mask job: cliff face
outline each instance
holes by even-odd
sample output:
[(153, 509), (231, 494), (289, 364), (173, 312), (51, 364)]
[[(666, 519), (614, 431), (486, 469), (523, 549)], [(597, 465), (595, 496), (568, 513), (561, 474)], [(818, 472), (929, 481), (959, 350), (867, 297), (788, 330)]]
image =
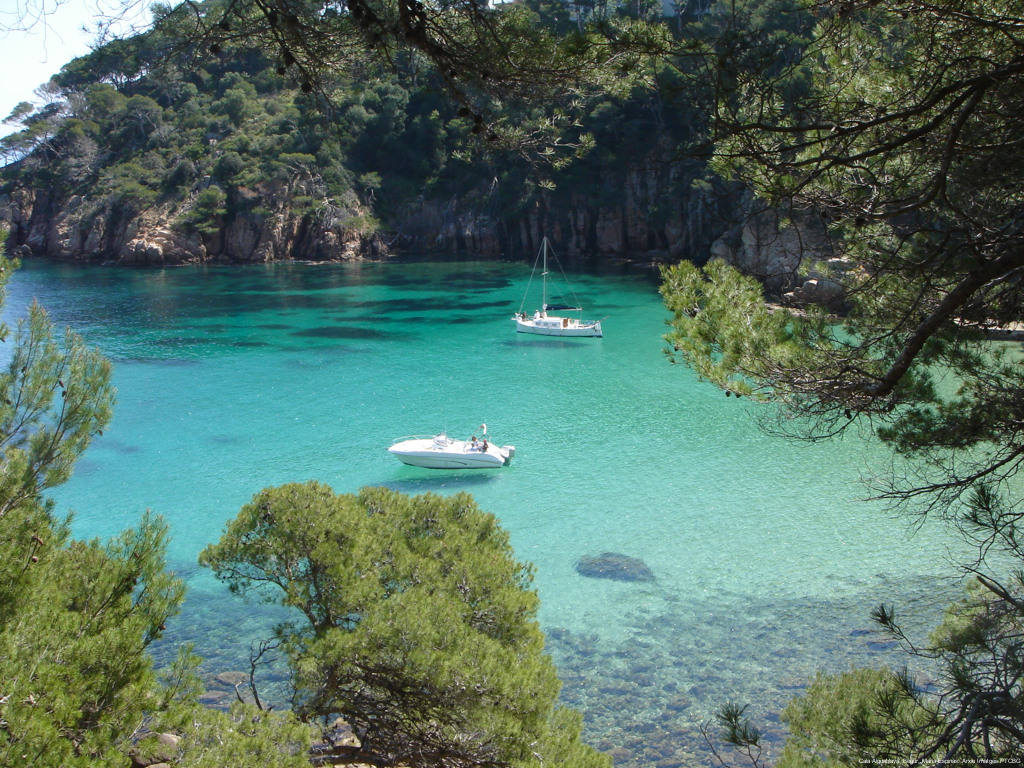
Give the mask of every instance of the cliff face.
[[(216, 228), (202, 232), (185, 225), (191, 201), (172, 201), (137, 210), (119, 200), (95, 202), (76, 195), (61, 200), (45, 189), (18, 188), (7, 203), (10, 228), (8, 247), (38, 256), (60, 260), (146, 265), (215, 262), (246, 263), (289, 259), (338, 260), (379, 256), (385, 249), (379, 237), (363, 235), (359, 230), (340, 224), (361, 212), (332, 208), (317, 215), (293, 212), (291, 204), (294, 195), (275, 190), (235, 190), (237, 213), (221, 217)], [(256, 213), (256, 202), (262, 205)]]
[[(621, 192), (612, 204), (600, 201), (587, 188), (536, 195), (519, 214), (493, 214), (495, 191), (470, 193), (444, 200), (422, 199), (404, 208), (390, 232), (367, 236), (351, 225), (367, 212), (357, 204), (309, 213), (294, 213), (290, 195), (274, 190), (233, 190), (235, 212), (221, 218), (218, 228), (203, 234), (180, 224), (188, 212), (188, 202), (164, 203), (137, 212), (116, 201), (97, 205), (76, 195), (61, 201), (44, 189), (19, 189), (10, 200), (11, 247), (26, 246), (33, 254), (53, 259), (139, 264), (169, 264), (210, 261), (259, 262), (294, 258), (321, 260), (382, 257), (390, 253), (431, 253), (489, 258), (519, 258), (533, 253), (546, 234), (569, 260), (593, 262), (608, 258), (629, 258), (660, 261), (699, 256), (719, 234), (729, 195), (707, 189), (678, 191), (681, 185), (678, 170), (670, 164), (630, 169), (624, 178), (610, 179)], [(600, 198), (608, 199), (607, 189), (600, 189)]]
[(589, 264), (625, 259), (653, 264), (688, 259), (699, 264), (716, 257), (761, 281), (771, 299), (797, 305), (813, 303), (840, 310), (844, 294), (833, 277), (849, 267), (843, 259), (835, 258), (825, 221), (809, 212), (796, 212), (785, 218), (740, 189), (690, 183), (668, 162), (660, 166), (630, 169), (625, 179), (614, 180), (621, 193), (615, 205), (600, 204), (580, 189), (561, 199), (553, 195), (538, 200), (521, 216), (503, 219), (479, 213), (483, 205), (468, 206), (458, 199), (422, 202), (410, 212), (395, 242), (411, 250), (469, 254), (483, 257), (528, 258), (536, 252), (545, 234), (555, 243), (561, 257)]
[(842, 308), (843, 290), (835, 277), (845, 272), (850, 266), (846, 260), (835, 255), (833, 243), (828, 235), (826, 221), (812, 213), (797, 211), (784, 219), (777, 210), (766, 207), (747, 194), (736, 202), (733, 224), (710, 246), (709, 257), (721, 259), (759, 280), (771, 298), (794, 305), (819, 304), (835, 311)]
[(515, 213), (500, 214), (502, 189), (471, 190), (445, 200), (422, 198), (404, 207), (388, 229), (364, 234), (369, 211), (353, 197), (341, 205), (323, 205), (301, 212), (295, 202), (308, 189), (283, 185), (256, 190), (231, 189), (225, 214), (203, 232), (187, 227), (191, 201), (164, 202), (137, 212), (120, 201), (94, 202), (76, 195), (61, 201), (44, 189), (19, 188), (8, 203), (11, 230), (9, 248), (53, 259), (143, 265), (213, 262), (248, 263), (289, 259), (320, 260), (374, 259), (403, 254), (432, 254), (487, 259), (531, 259), (546, 234), (565, 261), (592, 266), (607, 261), (627, 260), (654, 263), (721, 258), (762, 281), (770, 294), (795, 302), (837, 303), (836, 284), (806, 268), (808, 263), (832, 256), (823, 222), (806, 215), (781, 219), (776, 211), (760, 207), (739, 189), (692, 182), (681, 165), (667, 160), (633, 165), (624, 172), (603, 174), (598, 182), (540, 193), (518, 205)]
[(66, 200), (59, 200), (46, 189), (18, 189), (12, 197), (10, 205), (11, 232), (8, 245), (37, 256), (61, 260), (118, 261), (128, 264), (181, 263), (206, 260), (206, 250), (200, 242), (163, 224), (166, 217), (153, 210), (137, 216), (119, 206), (106, 206), (96, 210), (81, 196), (73, 196)]
[(599, 181), (582, 185), (565, 184), (563, 188), (533, 196), (512, 215), (493, 214), (501, 189), (443, 200), (421, 200), (406, 210), (396, 229), (392, 247), (403, 251), (474, 255), (484, 258), (531, 258), (545, 235), (555, 244), (561, 259), (589, 264), (622, 259), (650, 262), (706, 259), (711, 244), (726, 228), (737, 197), (732, 190), (704, 185), (692, 186), (681, 165), (665, 160), (632, 165), (623, 173), (606, 173)]

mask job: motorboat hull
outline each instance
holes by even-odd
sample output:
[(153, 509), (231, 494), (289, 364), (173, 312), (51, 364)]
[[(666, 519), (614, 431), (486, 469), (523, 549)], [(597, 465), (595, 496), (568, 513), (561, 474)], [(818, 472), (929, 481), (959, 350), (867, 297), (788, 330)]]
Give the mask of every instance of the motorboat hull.
[(400, 440), (387, 449), (400, 461), (408, 465), (431, 469), (494, 469), (507, 465), (514, 454), (514, 447), (489, 445), (486, 451), (479, 447), (474, 448), (468, 441), (461, 441), (438, 436), (425, 438), (415, 438)]

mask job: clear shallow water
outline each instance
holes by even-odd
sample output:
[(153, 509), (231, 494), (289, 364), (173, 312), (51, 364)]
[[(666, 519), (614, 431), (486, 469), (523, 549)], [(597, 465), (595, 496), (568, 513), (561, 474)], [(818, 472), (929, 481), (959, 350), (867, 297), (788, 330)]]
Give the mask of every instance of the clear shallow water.
[[(557, 340), (515, 334), (509, 316), (520, 306), (529, 266), (493, 263), (289, 265), (138, 270), (29, 263), (12, 279), (4, 315), (17, 318), (33, 297), (112, 358), (119, 395), (113, 424), (85, 455), (71, 481), (57, 493), (58, 507), (74, 509), (77, 535), (107, 537), (134, 523), (147, 507), (163, 515), (172, 527), (170, 566), (189, 581), (189, 599), (167, 639), (192, 641), (212, 672), (247, 667), (248, 643), (264, 634), (271, 615), (265, 607), (238, 603), (195, 564), (197, 554), (252, 495), (267, 485), (317, 478), (344, 493), (383, 484), (409, 493), (468, 491), (509, 530), (517, 555), (536, 564), (542, 623), (566, 684), (563, 698), (585, 712), (588, 738), (624, 765), (680, 765), (709, 760), (696, 726), (726, 700), (744, 700), (778, 737), (777, 711), (818, 670), (887, 662), (893, 651), (869, 630), (868, 609), (884, 598), (929, 627), (954, 591), (942, 530), (927, 528), (914, 535), (865, 497), (862, 478), (885, 468), (886, 451), (862, 439), (800, 445), (761, 434), (752, 426), (750, 406), (699, 382), (687, 368), (669, 365), (662, 351), (665, 313), (652, 281), (634, 276), (573, 276), (575, 292), (594, 317), (607, 316), (602, 340)], [(397, 436), (446, 430), (461, 438), (477, 432), (484, 420), (494, 441), (518, 446), (511, 468), (485, 473), (441, 473), (402, 466), (384, 450)], [(606, 551), (641, 557), (657, 576), (654, 583), (636, 584), (584, 578), (573, 569), (579, 557)]]

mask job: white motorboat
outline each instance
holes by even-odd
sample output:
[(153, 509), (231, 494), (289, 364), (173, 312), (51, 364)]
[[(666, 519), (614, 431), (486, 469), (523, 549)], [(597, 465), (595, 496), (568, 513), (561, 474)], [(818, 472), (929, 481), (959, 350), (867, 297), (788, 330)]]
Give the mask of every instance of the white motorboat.
[(549, 241), (544, 236), (538, 257), (534, 265), (534, 273), (537, 267), (537, 261), (543, 260), (542, 271), (542, 298), (541, 309), (535, 311), (532, 316), (526, 314), (523, 310), (533, 277), (532, 273), (520, 309), (513, 317), (517, 332), (562, 337), (603, 337), (601, 320), (591, 321), (584, 321), (576, 317), (549, 314), (549, 311), (562, 311), (581, 312), (582, 308), (576, 302), (576, 306), (563, 304), (547, 304), (548, 257)]
[(471, 469), (498, 468), (509, 464), (515, 453), (515, 447), (508, 445), (499, 447), (488, 442), (485, 435), (483, 440), (474, 439), (469, 441), (453, 439), (442, 433), (431, 436), (414, 436), (399, 438), (388, 448), (389, 452), (402, 462), (409, 465), (433, 469)]

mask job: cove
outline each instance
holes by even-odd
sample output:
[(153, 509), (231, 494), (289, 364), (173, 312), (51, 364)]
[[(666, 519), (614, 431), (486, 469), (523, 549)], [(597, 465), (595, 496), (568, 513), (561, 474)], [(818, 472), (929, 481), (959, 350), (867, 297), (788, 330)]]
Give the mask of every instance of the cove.
[[(133, 524), (146, 508), (160, 513), (172, 527), (169, 566), (189, 582), (189, 600), (168, 630), (166, 646), (192, 641), (210, 673), (247, 668), (249, 643), (263, 637), (275, 616), (264, 606), (236, 601), (196, 564), (196, 555), (255, 492), (269, 485), (317, 478), (342, 493), (380, 484), (408, 493), (468, 491), (508, 529), (518, 557), (535, 564), (543, 627), (564, 682), (563, 700), (584, 712), (588, 740), (626, 766), (678, 766), (711, 762), (697, 727), (726, 701), (750, 702), (750, 713), (776, 742), (783, 734), (777, 714), (816, 672), (904, 661), (889, 642), (872, 631), (868, 610), (883, 599), (926, 631), (957, 591), (946, 550), (955, 544), (940, 527), (911, 528), (871, 501), (864, 481), (889, 469), (888, 451), (864, 437), (807, 445), (767, 436), (753, 426), (754, 404), (727, 397), (663, 355), (664, 311), (652, 279), (633, 275), (571, 275), (578, 299), (604, 324), (604, 339), (546, 339), (515, 334), (511, 321), (529, 277), (529, 265), (493, 262), (308, 264), (160, 269), (81, 267), (29, 261), (14, 275), (4, 314), (10, 323), (36, 298), (60, 327), (69, 325), (113, 360), (118, 399), (111, 428), (90, 447), (71, 480), (54, 494), (58, 512), (73, 510), (76, 536), (106, 538)], [(443, 473), (400, 465), (385, 450), (399, 436), (441, 431), (466, 439), (485, 421), (493, 441), (518, 448), (511, 467), (491, 472)], [(637, 581), (586, 577), (576, 568), (581, 559), (610, 552), (641, 560), (653, 577)]]

